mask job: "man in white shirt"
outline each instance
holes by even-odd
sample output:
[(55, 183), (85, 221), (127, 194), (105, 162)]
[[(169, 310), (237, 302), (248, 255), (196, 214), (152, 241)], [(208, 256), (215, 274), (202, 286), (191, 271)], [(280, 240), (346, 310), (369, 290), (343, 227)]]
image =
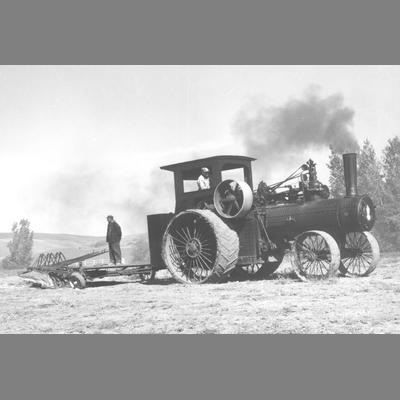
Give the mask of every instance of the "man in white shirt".
[(197, 182), (197, 183), (199, 190), (201, 190), (210, 189), (210, 185), (209, 170), (207, 167), (203, 167), (202, 169), (201, 167), (201, 174), (198, 179)]

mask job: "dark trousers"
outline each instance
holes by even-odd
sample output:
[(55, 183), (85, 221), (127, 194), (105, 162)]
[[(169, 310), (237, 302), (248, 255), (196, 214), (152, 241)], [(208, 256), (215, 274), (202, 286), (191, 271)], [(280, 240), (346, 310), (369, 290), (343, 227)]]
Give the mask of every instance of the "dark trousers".
[(109, 242), (109, 250), (110, 262), (115, 264), (120, 263), (121, 263), (121, 253), (120, 242), (115, 242), (113, 243)]

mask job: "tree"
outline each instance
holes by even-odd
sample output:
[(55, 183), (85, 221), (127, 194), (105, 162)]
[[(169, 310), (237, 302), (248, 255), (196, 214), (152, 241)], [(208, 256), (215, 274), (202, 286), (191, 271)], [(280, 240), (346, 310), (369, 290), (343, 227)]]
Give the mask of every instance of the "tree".
[(369, 141), (365, 139), (359, 153), (358, 162), (358, 193), (361, 195), (365, 194), (369, 195), (375, 205), (376, 221), (372, 231), (381, 245), (382, 250), (387, 250), (387, 228), (385, 218), (386, 209), (385, 204), (385, 200), (387, 196), (381, 162), (379, 160), (373, 147)]
[(398, 136), (388, 140), (388, 143), (383, 152), (383, 169), (385, 180), (385, 207), (384, 218), (386, 230), (385, 238), (390, 247), (391, 250), (398, 250), (400, 243), (400, 140)]
[(365, 140), (359, 153), (358, 162), (358, 194), (367, 194), (370, 196), (374, 203), (378, 207), (382, 208), (383, 206), (385, 195), (385, 187), (382, 170), (382, 166), (377, 158), (375, 150), (369, 141)]
[(329, 157), (329, 162), (327, 166), (330, 172), (329, 183), (331, 195), (334, 197), (341, 197), (345, 195), (344, 174), (342, 158), (341, 154), (334, 150), (333, 146), (330, 146), (331, 153)]
[(8, 269), (15, 269), (27, 267), (32, 261), (33, 233), (30, 229), (30, 222), (26, 219), (21, 219), (19, 223), (14, 222), (12, 229), (13, 236), (12, 240), (8, 244), (8, 248), (10, 252), (10, 255), (4, 258), (2, 262), (3, 268)]
[(384, 150), (383, 159), (383, 166), (386, 183), (390, 188), (391, 192), (396, 196), (400, 196), (400, 138), (397, 136), (392, 139), (389, 139), (387, 145)]

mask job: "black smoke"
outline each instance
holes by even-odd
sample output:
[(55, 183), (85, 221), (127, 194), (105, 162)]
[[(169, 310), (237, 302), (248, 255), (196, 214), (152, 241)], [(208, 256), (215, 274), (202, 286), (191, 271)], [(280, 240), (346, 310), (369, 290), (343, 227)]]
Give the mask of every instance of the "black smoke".
[(243, 141), (247, 154), (258, 158), (258, 167), (268, 168), (295, 162), (302, 163), (314, 151), (331, 146), (335, 150), (341, 153), (357, 151), (359, 147), (352, 130), (354, 110), (344, 104), (344, 100), (342, 94), (333, 94), (326, 97), (321, 96), (319, 88), (308, 88), (303, 98), (290, 100), (280, 106), (266, 106), (262, 104), (253, 102), (246, 105), (240, 110), (234, 123), (233, 133)]

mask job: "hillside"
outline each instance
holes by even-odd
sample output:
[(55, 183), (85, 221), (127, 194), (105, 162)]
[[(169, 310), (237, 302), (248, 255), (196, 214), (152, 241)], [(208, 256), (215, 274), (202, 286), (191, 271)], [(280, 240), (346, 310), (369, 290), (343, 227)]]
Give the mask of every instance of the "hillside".
[[(108, 247), (104, 237), (67, 234), (34, 233), (34, 241), (33, 252), (35, 257), (42, 252), (53, 252), (62, 251), (67, 258), (75, 257), (84, 254), (93, 250), (97, 250)], [(124, 236), (121, 243), (122, 252), (126, 262), (148, 262), (148, 248), (147, 233)], [(7, 246), (12, 237), (12, 233), (0, 233), (0, 258), (6, 257), (9, 253)], [(107, 257), (103, 255), (102, 258)]]

